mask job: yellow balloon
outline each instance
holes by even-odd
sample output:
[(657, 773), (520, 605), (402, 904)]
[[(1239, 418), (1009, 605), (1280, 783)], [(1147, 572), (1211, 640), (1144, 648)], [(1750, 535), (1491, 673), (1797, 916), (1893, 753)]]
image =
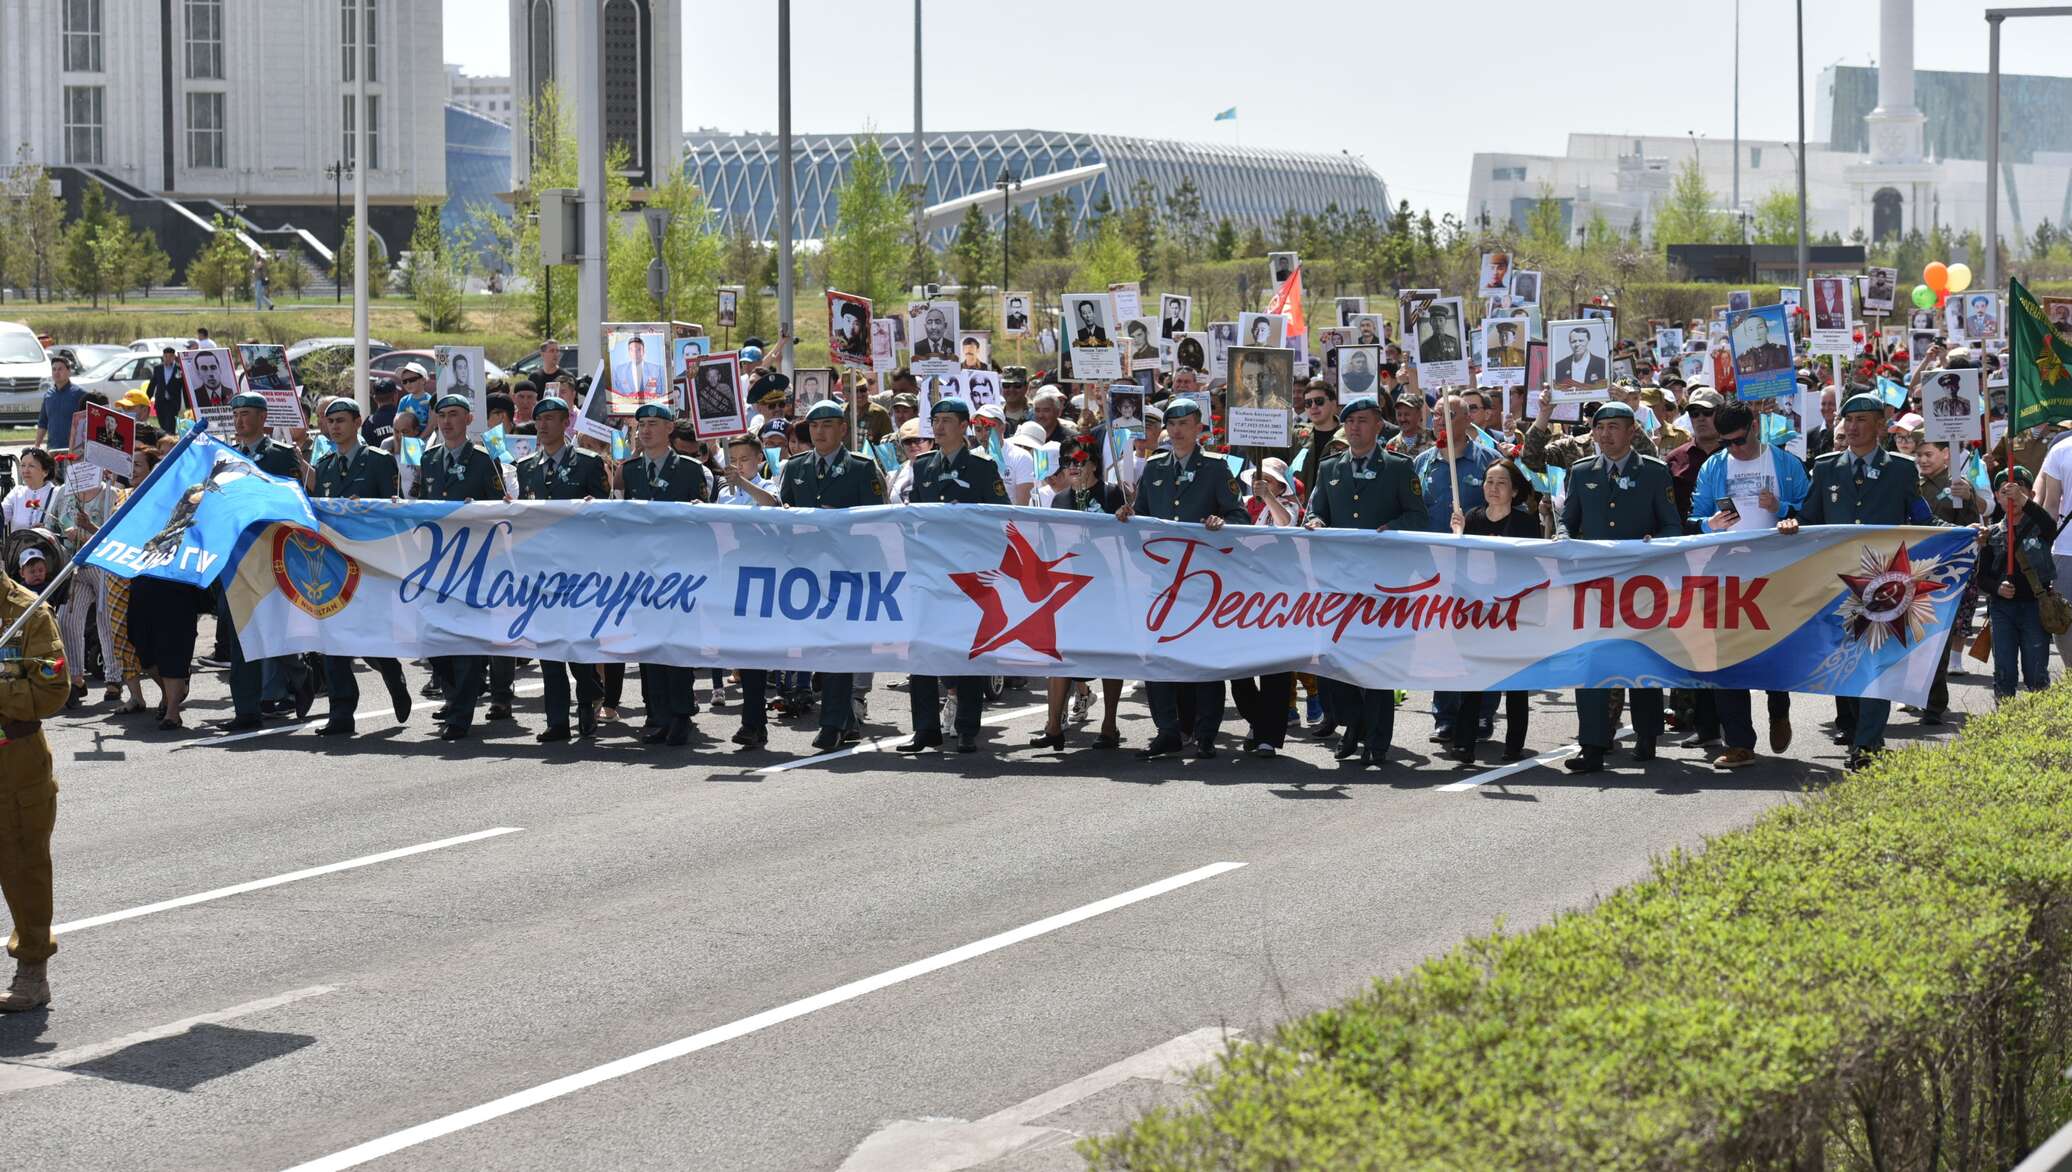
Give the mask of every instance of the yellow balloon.
[(1951, 293), (1960, 293), (1969, 288), (1972, 278), (1972, 273), (1967, 264), (1960, 262), (1948, 265), (1948, 282), (1947, 291)]

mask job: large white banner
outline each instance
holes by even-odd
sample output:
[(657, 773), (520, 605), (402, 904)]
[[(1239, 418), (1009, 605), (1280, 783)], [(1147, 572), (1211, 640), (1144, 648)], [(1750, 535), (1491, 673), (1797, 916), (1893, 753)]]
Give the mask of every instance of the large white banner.
[(253, 528), (237, 561), (231, 595), (246, 655), (258, 658), (308, 650), (344, 655), (501, 654), (578, 661), (641, 661), (773, 669), (1211, 680), (1285, 670), (1313, 671), (1368, 686), (1444, 690), (1641, 686), (1744, 687), (1922, 700), (1943, 650), (1950, 616), (1974, 563), (1971, 530), (1845, 526), (1620, 543), (1536, 542), (1415, 534), (1185, 525), (1043, 509), (938, 505), (824, 511), (632, 502), (410, 503), (314, 501), (321, 533), (285, 523)]

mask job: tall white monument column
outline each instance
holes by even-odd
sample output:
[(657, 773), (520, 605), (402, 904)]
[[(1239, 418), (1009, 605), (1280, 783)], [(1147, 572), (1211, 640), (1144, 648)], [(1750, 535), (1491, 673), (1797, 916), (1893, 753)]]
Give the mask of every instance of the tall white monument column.
[(1901, 235), (1917, 229), (1925, 233), (1931, 228), (1927, 203), (1941, 176), (1941, 165), (1927, 160), (1925, 148), (1925, 116), (1914, 104), (1913, 0), (1880, 0), (1878, 79), (1878, 106), (1865, 117), (1870, 161), (1845, 168), (1844, 175), (1853, 191), (1852, 223), (1874, 241), (1885, 235)]

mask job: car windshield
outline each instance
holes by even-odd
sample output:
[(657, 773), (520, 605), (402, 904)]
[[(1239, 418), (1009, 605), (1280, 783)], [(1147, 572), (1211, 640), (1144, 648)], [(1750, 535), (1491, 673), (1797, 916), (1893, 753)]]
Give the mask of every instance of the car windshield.
[(0, 363), (35, 363), (45, 360), (45, 352), (32, 334), (0, 333)]
[(82, 374), (76, 376), (79, 381), (95, 381), (114, 378), (122, 367), (137, 360), (138, 356), (133, 353), (124, 353), (111, 356), (93, 365)]

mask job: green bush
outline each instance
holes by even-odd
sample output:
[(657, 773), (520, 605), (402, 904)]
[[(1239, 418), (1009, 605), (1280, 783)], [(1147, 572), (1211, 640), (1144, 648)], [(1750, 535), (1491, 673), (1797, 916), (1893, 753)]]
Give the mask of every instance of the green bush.
[(1658, 860), (1652, 878), (1524, 934), (1480, 937), (1342, 1006), (1282, 1025), (1269, 1040), (1235, 1047), (1201, 1076), (1201, 1100), (1186, 1110), (1152, 1112), (1118, 1135), (1082, 1145), (1094, 1166), (1107, 1169), (1488, 1168), (1777, 1168), (1978, 1169), (2011, 1167), (2072, 1114), (2072, 688), (2056, 689), (1971, 721), (1956, 742), (1898, 750), (1857, 775), (1693, 852)]

